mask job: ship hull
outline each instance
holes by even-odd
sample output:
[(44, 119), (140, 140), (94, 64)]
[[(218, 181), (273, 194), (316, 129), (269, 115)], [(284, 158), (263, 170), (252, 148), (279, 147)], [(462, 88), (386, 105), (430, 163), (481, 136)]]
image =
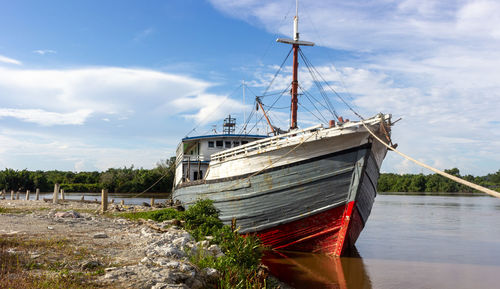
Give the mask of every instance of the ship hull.
[[(235, 175), (231, 177), (187, 183), (177, 186), (173, 197), (188, 206), (201, 198), (213, 199), (215, 205), (221, 212), (220, 219), (228, 225), (234, 219), (241, 234), (256, 234), (266, 246), (277, 249), (325, 253), (340, 256), (346, 248), (354, 245), (369, 216), (375, 197), (380, 165), (386, 153), (385, 148), (370, 141), (366, 135), (356, 135), (358, 145), (321, 155), (316, 154), (308, 158), (303, 158), (299, 161), (266, 168), (251, 174)], [(312, 152), (320, 151), (313, 146), (328, 146), (327, 142), (310, 143), (303, 151)]]

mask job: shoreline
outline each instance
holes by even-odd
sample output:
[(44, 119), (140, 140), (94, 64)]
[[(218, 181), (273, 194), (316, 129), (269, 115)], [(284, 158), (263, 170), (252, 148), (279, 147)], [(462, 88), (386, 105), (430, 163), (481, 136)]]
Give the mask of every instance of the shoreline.
[[(111, 215), (115, 212), (146, 212), (156, 209), (139, 205), (123, 206), (116, 204), (109, 204), (109, 213), (99, 214), (100, 204), (67, 201), (54, 204), (42, 201), (26, 200), (0, 200), (0, 252), (3, 268), (7, 267), (9, 258), (20, 260), (21, 267), (11, 273), (0, 271), (0, 287), (15, 288), (38, 288), (22, 282), (49, 282), (53, 287), (74, 288), (209, 288), (218, 282), (219, 272), (212, 268), (200, 269), (189, 261), (190, 254), (196, 252), (215, 256), (221, 252), (217, 245), (208, 245), (207, 241), (196, 242), (188, 232), (168, 221), (161, 222), (147, 221), (138, 222)], [(271, 277), (273, 284), (279, 284), (280, 288), (291, 288)], [(68, 279), (75, 283), (66, 284)], [(16, 280), (17, 276), (25, 281)], [(159, 232), (155, 227), (163, 228)]]

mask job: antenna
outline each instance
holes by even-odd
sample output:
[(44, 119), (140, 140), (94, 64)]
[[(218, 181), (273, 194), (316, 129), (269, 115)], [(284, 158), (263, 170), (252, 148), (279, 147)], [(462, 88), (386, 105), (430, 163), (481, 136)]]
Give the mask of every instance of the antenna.
[(245, 82), (243, 79), (242, 83), (243, 89), (243, 102), (244, 118), (243, 122), (244, 124), (244, 134), (246, 134), (246, 117), (245, 100)]
[(298, 0), (296, 0), (296, 14), (294, 18), (294, 40), (297, 41), (299, 40), (298, 25)]

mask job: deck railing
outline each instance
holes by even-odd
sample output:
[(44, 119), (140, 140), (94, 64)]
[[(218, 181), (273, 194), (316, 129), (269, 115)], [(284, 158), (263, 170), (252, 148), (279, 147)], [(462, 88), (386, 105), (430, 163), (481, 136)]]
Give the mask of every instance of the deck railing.
[(211, 155), (211, 160), (221, 160), (229, 157), (263, 149), (264, 148), (275, 145), (280, 141), (287, 138), (291, 136), (296, 136), (304, 134), (313, 132), (323, 127), (321, 124), (315, 126), (300, 130), (296, 130), (288, 133), (275, 136), (251, 142), (247, 144), (239, 146), (238, 147), (222, 151)]

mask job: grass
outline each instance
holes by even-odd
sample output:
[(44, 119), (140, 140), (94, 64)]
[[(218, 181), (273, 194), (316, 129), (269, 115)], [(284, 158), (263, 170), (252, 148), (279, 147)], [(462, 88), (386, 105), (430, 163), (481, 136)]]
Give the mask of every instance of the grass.
[(204, 240), (206, 236), (212, 236), (213, 238), (210, 242), (219, 245), (224, 255), (218, 258), (211, 255), (204, 254), (199, 250), (189, 258), (191, 262), (201, 268), (214, 268), (218, 270), (220, 274), (218, 281), (213, 286), (217, 288), (269, 288), (264, 271), (259, 269), (263, 248), (260, 243), (259, 239), (254, 236), (242, 236), (235, 232), (228, 226), (223, 224), (219, 217), (219, 212), (213, 205), (212, 200), (200, 200), (185, 211), (178, 211), (171, 208), (153, 211), (132, 213), (119, 213), (117, 216), (134, 220), (141, 219), (148, 219), (160, 222), (166, 220), (175, 219), (184, 221), (184, 227), (197, 241)]
[(16, 214), (27, 213), (31, 213), (31, 211), (23, 209), (11, 208), (0, 207), (0, 214)]
[[(100, 267), (94, 268), (89, 272), (77, 272), (70, 269), (71, 263), (80, 258), (79, 254), (73, 256), (73, 249), (70, 245), (68, 239), (51, 239), (47, 240), (37, 239), (32, 239), (24, 240), (18, 237), (0, 237), (0, 288), (13, 288), (11, 289), (24, 288), (28, 289), (37, 288), (69, 288), (67, 289), (80, 288), (86, 289), (95, 288), (101, 288), (98, 284), (93, 281), (95, 276), (104, 274), (104, 270)], [(29, 251), (48, 252), (35, 259), (31, 258)], [(80, 254), (88, 254), (88, 252), (80, 249)], [(58, 260), (64, 258), (64, 262)]]

